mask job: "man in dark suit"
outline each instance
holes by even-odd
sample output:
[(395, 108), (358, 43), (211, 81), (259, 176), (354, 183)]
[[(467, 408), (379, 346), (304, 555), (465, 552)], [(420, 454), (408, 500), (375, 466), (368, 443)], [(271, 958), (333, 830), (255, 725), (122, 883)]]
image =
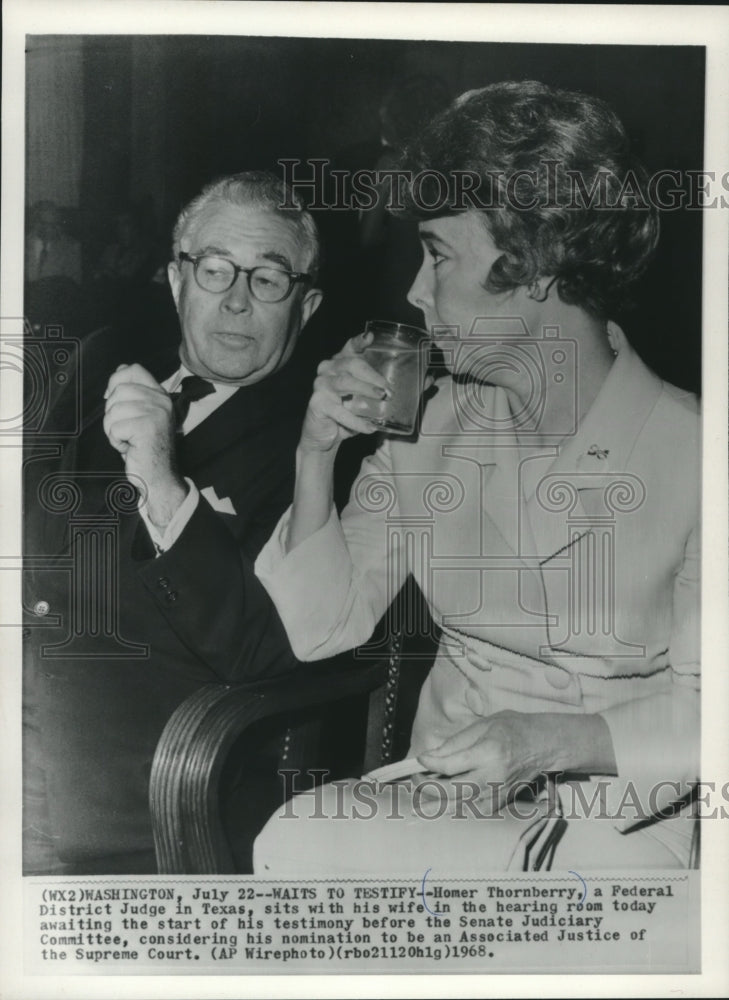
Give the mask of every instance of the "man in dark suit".
[(168, 274), (183, 336), (179, 350), (128, 358), (95, 393), (84, 390), (89, 402), (78, 437), (66, 444), (57, 470), (27, 455), (25, 536), (28, 563), (25, 605), (30, 614), (25, 662), (25, 870), (27, 874), (142, 873), (156, 871), (147, 796), (151, 759), (162, 729), (176, 707), (203, 684), (223, 680), (248, 681), (284, 673), (296, 664), (273, 606), (252, 572), (252, 561), (292, 497), (295, 449), (314, 374), (296, 346), (302, 329), (322, 300), (315, 285), (319, 250), (314, 220), (301, 208), (280, 210), (284, 198), (280, 181), (266, 174), (246, 173), (211, 184), (179, 215)]

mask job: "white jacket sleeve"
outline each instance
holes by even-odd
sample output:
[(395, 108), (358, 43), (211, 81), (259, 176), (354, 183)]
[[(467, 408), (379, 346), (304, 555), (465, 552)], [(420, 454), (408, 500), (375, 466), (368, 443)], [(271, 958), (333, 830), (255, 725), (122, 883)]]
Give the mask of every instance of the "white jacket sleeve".
[(699, 606), (700, 570), (700, 532), (696, 528), (687, 539), (684, 562), (674, 582), (673, 623), (669, 650), (672, 684), (670, 690), (622, 704), (601, 712), (610, 729), (617, 762), (618, 778), (611, 786), (611, 814), (620, 819), (623, 830), (666, 808), (687, 794), (700, 776), (700, 619)]
[(391, 464), (389, 444), (386, 440), (374, 455), (364, 461), (347, 506), (339, 519), (335, 510), (325, 525), (288, 554), (285, 547), (291, 511), (286, 512), (256, 561), (255, 572), (270, 594), (286, 628), (294, 652), (300, 660), (319, 660), (356, 647), (369, 640), (378, 622), (401, 587), (407, 572), (400, 550), (399, 532), (389, 532), (389, 525), (397, 515), (397, 498)]

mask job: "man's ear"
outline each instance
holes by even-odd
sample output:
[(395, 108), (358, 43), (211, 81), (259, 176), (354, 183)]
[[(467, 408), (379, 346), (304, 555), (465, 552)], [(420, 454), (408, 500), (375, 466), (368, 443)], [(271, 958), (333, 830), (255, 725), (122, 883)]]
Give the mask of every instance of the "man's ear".
[(182, 280), (178, 264), (172, 260), (167, 267), (167, 272), (168, 280), (175, 305), (177, 308), (181, 288)]
[(323, 294), (321, 290), (316, 288), (312, 288), (303, 296), (301, 304), (302, 328), (304, 327), (322, 302)]

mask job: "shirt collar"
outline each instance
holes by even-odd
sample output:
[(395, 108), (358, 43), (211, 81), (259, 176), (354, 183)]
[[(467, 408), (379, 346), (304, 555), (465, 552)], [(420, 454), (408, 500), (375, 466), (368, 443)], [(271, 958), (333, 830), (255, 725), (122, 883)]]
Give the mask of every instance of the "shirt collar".
[[(178, 390), (183, 379), (194, 374), (182, 362), (176, 372), (160, 384), (168, 393), (172, 393)], [(213, 387), (215, 394), (222, 395), (227, 398), (233, 395), (240, 386), (216, 382), (212, 380), (208, 380)]]

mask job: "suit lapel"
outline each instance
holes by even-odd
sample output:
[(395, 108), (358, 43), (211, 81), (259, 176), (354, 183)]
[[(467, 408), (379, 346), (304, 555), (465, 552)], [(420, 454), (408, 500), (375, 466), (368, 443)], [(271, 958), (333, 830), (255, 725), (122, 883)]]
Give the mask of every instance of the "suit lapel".
[(177, 451), (182, 472), (194, 478), (194, 473), (203, 465), (212, 463), (236, 441), (251, 430), (250, 408), (246, 406), (245, 389), (240, 389), (186, 435), (178, 436)]
[[(488, 390), (492, 395), (484, 409), (488, 414), (489, 427), (478, 436), (465, 436), (452, 450), (452, 454), (459, 454), (465, 445), (464, 457), (470, 453), (471, 461), (477, 461), (481, 467), (481, 501), (485, 534), (495, 529), (502, 541), (498, 545), (484, 536), (484, 553), (492, 553), (501, 549), (520, 558), (531, 551), (528, 525), (523, 516), (521, 497), (520, 466), (524, 455), (513, 429), (511, 413), (505, 391), (493, 387)], [(469, 391), (465, 386), (453, 385), (458, 393)], [(462, 412), (465, 407), (457, 401), (455, 406)]]
[(662, 383), (640, 360), (625, 341), (620, 352), (595, 402), (585, 417), (577, 434), (564, 445), (557, 457), (538, 479), (527, 503), (527, 510), (535, 537), (550, 619), (555, 622), (550, 631), (550, 643), (555, 647), (569, 647), (581, 632), (603, 627), (605, 622), (592, 623), (591, 616), (604, 614), (604, 601), (610, 598), (602, 589), (609, 573), (604, 546), (616, 520), (609, 503), (610, 490), (623, 482), (628, 490), (641, 487), (638, 478), (628, 472), (630, 457), (636, 442), (662, 390)]
[(594, 549), (612, 515), (606, 500), (606, 489), (625, 477), (633, 447), (662, 390), (662, 382), (646, 367), (623, 338), (620, 352), (596, 400), (576, 433), (560, 450), (521, 448), (515, 434), (510, 435), (506, 395), (495, 389), (487, 410), (494, 415), (496, 431), (460, 435), (454, 423), (454, 438), (443, 448), (442, 455), (478, 463), (481, 468), (482, 525), (481, 552), (486, 557), (512, 556), (530, 572), (521, 575), (521, 596), (531, 607), (544, 606), (551, 625), (551, 640), (557, 643), (581, 623), (574, 620), (575, 608), (587, 606), (575, 587), (591, 586), (584, 569), (594, 563)]
[(192, 477), (196, 469), (213, 462), (242, 438), (261, 433), (270, 426), (284, 422), (290, 423), (295, 434), (299, 432), (311, 385), (308, 366), (300, 364), (296, 354), (281, 370), (255, 384), (241, 387), (201, 423), (178, 441), (178, 454), (183, 471)]
[[(485, 416), (480, 427), (475, 422), (469, 433), (463, 433), (462, 421), (465, 405), (459, 394), (470, 391), (464, 386), (452, 381), (450, 401), (444, 396), (441, 405), (449, 415), (439, 426), (448, 432), (446, 441), (438, 445), (446, 470), (469, 483), (474, 493), (455, 513), (459, 520), (455, 552), (467, 551), (481, 560), (484, 573), (503, 571), (512, 583), (515, 571), (520, 578), (514, 593), (520, 592), (523, 607), (532, 615), (542, 615), (546, 609), (540, 570), (534, 556), (535, 546), (521, 496), (520, 469), (524, 454), (510, 425), (510, 413), (505, 393), (496, 387), (484, 387), (483, 392), (489, 395), (481, 400)], [(473, 537), (477, 523), (480, 537)], [(513, 608), (508, 615), (514, 617)]]
[(611, 370), (590, 410), (583, 420), (578, 433), (564, 444), (559, 454), (540, 480), (534, 495), (529, 498), (528, 508), (540, 548), (542, 564), (563, 552), (567, 546), (576, 544), (593, 526), (602, 522), (611, 513), (606, 505), (606, 490), (626, 475), (633, 448), (662, 390), (661, 380), (642, 363), (619, 329), (615, 327), (620, 350)]

